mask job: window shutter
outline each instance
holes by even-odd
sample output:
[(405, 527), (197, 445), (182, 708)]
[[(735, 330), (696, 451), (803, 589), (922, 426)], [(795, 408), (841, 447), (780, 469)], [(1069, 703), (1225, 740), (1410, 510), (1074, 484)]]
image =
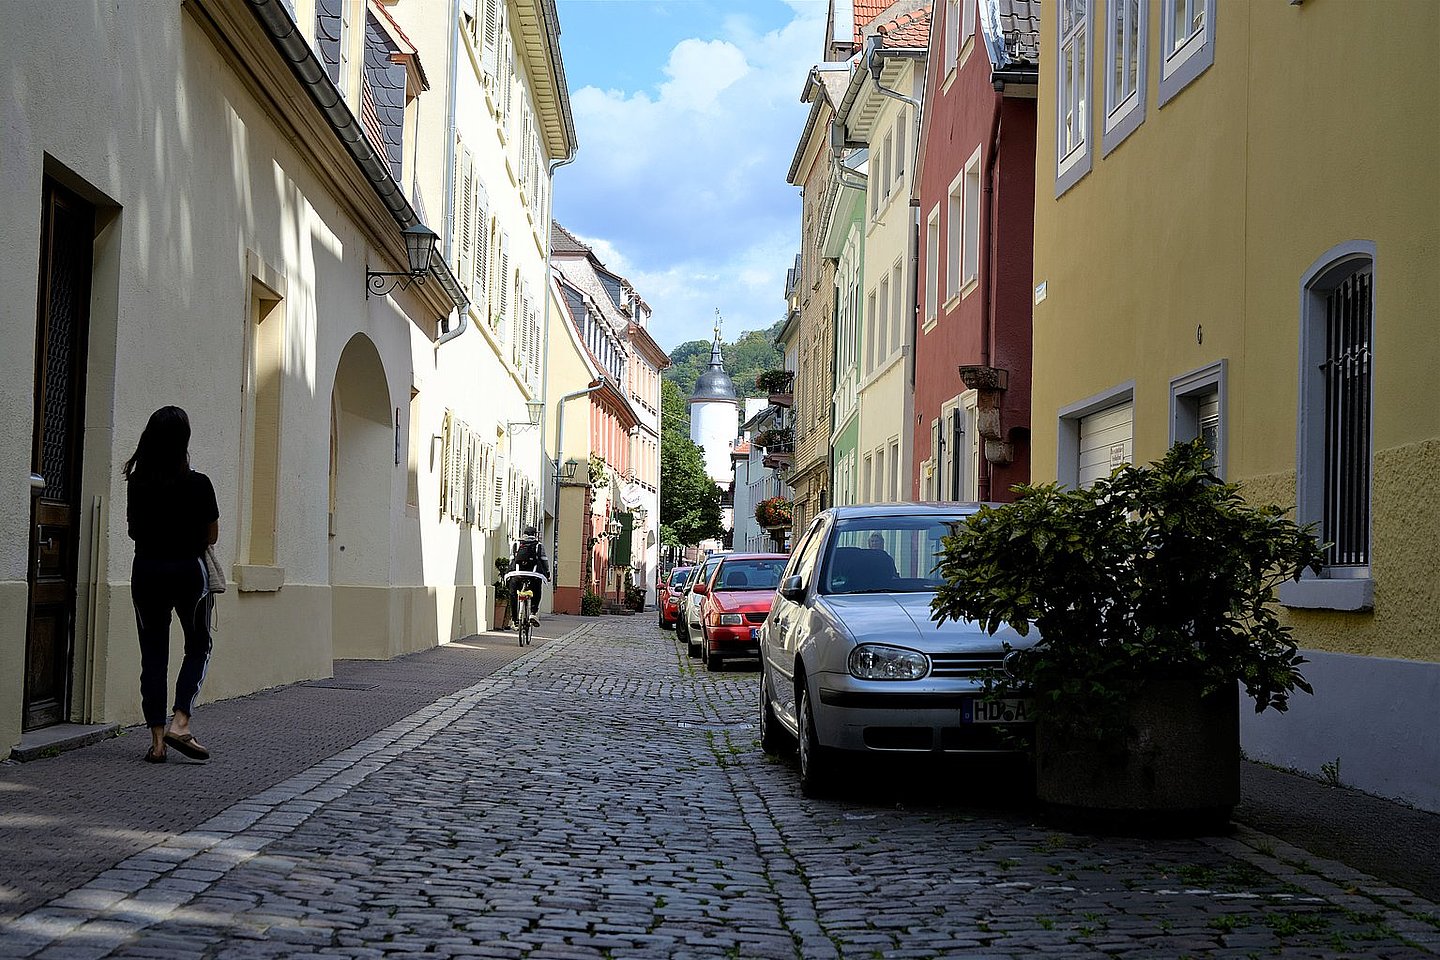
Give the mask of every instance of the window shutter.
[(459, 208), (458, 217), (458, 246), (457, 269), (458, 278), (462, 284), (468, 286), (474, 267), (474, 246), (473, 242), (475, 181), (473, 156), (468, 149), (462, 148), (461, 159), (460, 186), (457, 201)]
[(490, 528), (499, 530), (504, 520), (504, 511), (506, 491), (506, 472), (505, 457), (497, 452), (491, 507), (491, 515)]
[(482, 70), (487, 86), (493, 90), (496, 71), (496, 43), (499, 27), (499, 14), (500, 0), (483, 0), (483, 22), (481, 26), (481, 60)]
[(451, 507), (449, 499), (450, 490), (449, 477), (452, 456), (451, 449), (451, 439), (453, 427), (453, 415), (448, 409), (444, 416), (442, 432), (442, 462), (440, 496), (440, 511), (442, 515), (450, 511)]
[(896, 126), (895, 167), (897, 181), (903, 178), (907, 156), (906, 148), (908, 127), (906, 110), (902, 107)]
[(480, 304), (481, 315), (485, 313), (485, 296), (490, 288), (490, 199), (479, 177), (475, 177), (475, 240), (475, 280), (469, 289), (469, 298), (473, 304)]
[(511, 281), (509, 263), (509, 239), (507, 233), (502, 233), (500, 239), (500, 275), (498, 279), (498, 302), (497, 321), (502, 324), (508, 318), (509, 310)]

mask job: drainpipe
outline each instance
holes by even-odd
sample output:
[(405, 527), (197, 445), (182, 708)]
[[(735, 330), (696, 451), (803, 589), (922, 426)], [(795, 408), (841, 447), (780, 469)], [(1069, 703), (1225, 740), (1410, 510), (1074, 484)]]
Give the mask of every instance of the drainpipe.
[(559, 512), (561, 490), (559, 457), (563, 447), (564, 406), (567, 401), (588, 395), (600, 389), (604, 384), (603, 375), (600, 380), (595, 381), (583, 389), (562, 395), (557, 401), (556, 445), (555, 492), (554, 507), (552, 515), (553, 521), (552, 549), (551, 558), (555, 565), (552, 586), (552, 603), (554, 587), (558, 584), (558, 544), (560, 528), (559, 519)]
[[(445, 233), (445, 259), (447, 264), (451, 262), (454, 254), (455, 218), (456, 203), (454, 165), (456, 161), (456, 140), (457, 136), (456, 113), (457, 90), (456, 69), (459, 35), (459, 0), (451, 0), (449, 7), (449, 23), (450, 31), (447, 59), (447, 76), (448, 80), (446, 126), (448, 133), (445, 164), (446, 180), (444, 191), (444, 208), (446, 212)], [(453, 329), (442, 332), (435, 342), (435, 348), (459, 337), (468, 326), (468, 306), (457, 307), (457, 321)]]
[[(993, 350), (994, 330), (993, 276), (994, 214), (994, 175), (1000, 135), (1003, 95), (997, 93), (992, 114), (984, 176), (985, 190), (982, 225), (985, 235), (980, 247), (982, 261), (980, 265), (982, 322), (981, 367), (990, 367)], [(977, 479), (977, 499), (987, 503), (990, 499), (993, 483), (994, 463), (984, 455), (985, 442), (979, 444), (984, 469)]]
[[(551, 323), (552, 279), (552, 219), (550, 214), (553, 209), (554, 174), (557, 169), (574, 161), (578, 152), (578, 145), (573, 145), (568, 157), (552, 162), (548, 168), (550, 188), (547, 192), (547, 206), (544, 222), (545, 235), (544, 298), (542, 326), (542, 372), (540, 400), (543, 405), (548, 403), (549, 359), (549, 346)], [(543, 477), (547, 459), (542, 428), (540, 448), (540, 469)], [(558, 435), (555, 461), (557, 474), (560, 451)], [(557, 479), (556, 512), (554, 516), (558, 518), (558, 483)], [(558, 524), (556, 524), (556, 535), (558, 543)]]

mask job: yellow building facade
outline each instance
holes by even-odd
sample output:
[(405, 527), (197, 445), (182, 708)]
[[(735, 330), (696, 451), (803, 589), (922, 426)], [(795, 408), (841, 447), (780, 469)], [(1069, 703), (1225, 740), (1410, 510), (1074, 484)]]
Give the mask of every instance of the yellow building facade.
[(1122, 462), (1156, 460), (1174, 440), (1206, 436), (1222, 476), (1242, 483), (1252, 500), (1290, 505), (1333, 546), (1323, 573), (1282, 591), (1284, 612), (1308, 658), (1315, 696), (1297, 696), (1288, 715), (1246, 715), (1242, 736), (1250, 756), (1312, 773), (1338, 758), (1344, 783), (1440, 810), (1440, 752), (1427, 732), (1440, 728), (1440, 588), (1431, 555), (1440, 529), (1440, 406), (1426, 390), (1440, 364), (1435, 318), (1440, 312), (1440, 66), (1440, 7), (1428, 2), (1244, 4), (1197, 0), (1169, 3), (1069, 0), (1046, 7), (1043, 18), (1034, 255), (1034, 478), (1084, 484)]

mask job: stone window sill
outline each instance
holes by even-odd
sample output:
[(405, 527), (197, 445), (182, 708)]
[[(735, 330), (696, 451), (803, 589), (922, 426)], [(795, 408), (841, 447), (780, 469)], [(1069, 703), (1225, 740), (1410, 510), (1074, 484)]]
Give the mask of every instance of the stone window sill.
[(1278, 590), (1279, 599), (1282, 605), (1296, 609), (1315, 609), (1345, 611), (1367, 611), (1373, 609), (1374, 580), (1368, 577), (1347, 579), (1339, 578), (1306, 577), (1299, 581), (1289, 581), (1281, 585)]

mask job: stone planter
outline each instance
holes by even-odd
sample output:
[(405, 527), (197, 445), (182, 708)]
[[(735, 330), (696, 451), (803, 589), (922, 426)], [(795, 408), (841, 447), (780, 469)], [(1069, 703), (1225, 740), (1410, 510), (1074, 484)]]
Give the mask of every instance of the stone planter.
[(1040, 722), (1036, 731), (1036, 794), (1051, 819), (1066, 826), (1120, 832), (1195, 834), (1224, 831), (1239, 796), (1238, 684), (1204, 699), (1198, 683), (1176, 680), (1160, 680), (1148, 685), (1131, 709), (1124, 746), (1102, 745)]
[(492, 630), (500, 630), (506, 627), (508, 615), (508, 600), (501, 598), (496, 598), (493, 609)]

